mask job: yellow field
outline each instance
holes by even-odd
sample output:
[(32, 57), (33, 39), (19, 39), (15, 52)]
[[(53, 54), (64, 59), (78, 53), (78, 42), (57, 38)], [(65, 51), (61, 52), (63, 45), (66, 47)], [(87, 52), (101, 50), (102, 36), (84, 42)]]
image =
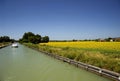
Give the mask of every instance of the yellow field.
[(120, 42), (50, 42), (48, 43), (42, 43), (39, 45), (45, 45), (57, 47), (68, 47), (79, 48), (88, 49), (92, 49), (105, 50), (116, 51), (120, 51)]

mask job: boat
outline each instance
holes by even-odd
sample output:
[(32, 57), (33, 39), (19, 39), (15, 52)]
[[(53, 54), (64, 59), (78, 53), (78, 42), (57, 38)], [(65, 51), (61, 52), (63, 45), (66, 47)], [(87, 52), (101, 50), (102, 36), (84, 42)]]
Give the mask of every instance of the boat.
[(17, 43), (13, 43), (12, 46), (14, 48), (18, 48), (18, 44)]

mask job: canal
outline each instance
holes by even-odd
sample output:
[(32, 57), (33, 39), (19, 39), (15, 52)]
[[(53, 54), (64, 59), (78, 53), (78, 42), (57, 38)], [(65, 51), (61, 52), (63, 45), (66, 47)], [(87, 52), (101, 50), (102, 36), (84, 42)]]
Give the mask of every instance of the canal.
[(11, 48), (11, 46), (10, 46), (0, 49), (0, 81), (112, 81), (110, 80), (102, 77), (92, 73), (85, 70), (80, 69), (66, 63), (60, 61), (48, 56), (43, 54), (39, 52), (26, 47), (20, 44), (18, 48)]

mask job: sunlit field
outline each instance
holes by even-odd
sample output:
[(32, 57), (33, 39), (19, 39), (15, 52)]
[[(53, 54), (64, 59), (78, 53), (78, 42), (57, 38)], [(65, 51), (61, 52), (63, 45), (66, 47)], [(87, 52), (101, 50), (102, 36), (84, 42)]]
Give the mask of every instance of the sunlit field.
[(109, 51), (120, 52), (120, 42), (50, 42), (48, 43), (41, 43), (41, 45), (47, 45), (57, 47), (69, 47), (83, 49), (89, 49), (97, 50), (101, 51), (99, 50), (104, 51)]
[(120, 42), (50, 42), (48, 43), (40, 43), (39, 45), (39, 49), (45, 51), (55, 54), (57, 54), (71, 59), (79, 61), (93, 65), (97, 66), (101, 68), (108, 69), (112, 71), (114, 71), (120, 73)]

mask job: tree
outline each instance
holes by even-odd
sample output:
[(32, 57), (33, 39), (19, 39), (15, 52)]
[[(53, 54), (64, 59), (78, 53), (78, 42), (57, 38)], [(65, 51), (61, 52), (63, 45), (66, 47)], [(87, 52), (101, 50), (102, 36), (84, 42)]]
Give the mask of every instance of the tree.
[(42, 38), (42, 42), (46, 42), (45, 43), (49, 42), (49, 37), (47, 36), (43, 37)]
[(28, 42), (33, 43), (35, 43), (35, 36), (29, 36), (28, 38)]
[[(41, 37), (42, 39), (41, 35), (37, 34), (35, 36), (35, 34), (31, 32), (27, 32), (26, 34), (25, 32), (22, 38), (23, 39), (18, 40), (22, 43), (24, 42), (28, 43), (28, 42), (36, 44), (41, 43)], [(47, 37), (45, 37), (45, 41), (47, 38)], [(48, 38), (49, 38), (50, 37), (48, 37)]]
[(0, 38), (0, 42), (11, 42), (12, 41), (9, 36), (1, 36)]
[(41, 37), (38, 33), (37, 35), (35, 35), (36, 42), (34, 43), (40, 43), (41, 41)]
[(28, 33), (24, 33), (22, 40), (23, 38), (23, 42), (30, 42), (31, 38), (35, 36), (34, 33), (30, 32), (26, 32)]
[(110, 38), (106, 38), (105, 40), (109, 42), (114, 38), (108, 37)]

